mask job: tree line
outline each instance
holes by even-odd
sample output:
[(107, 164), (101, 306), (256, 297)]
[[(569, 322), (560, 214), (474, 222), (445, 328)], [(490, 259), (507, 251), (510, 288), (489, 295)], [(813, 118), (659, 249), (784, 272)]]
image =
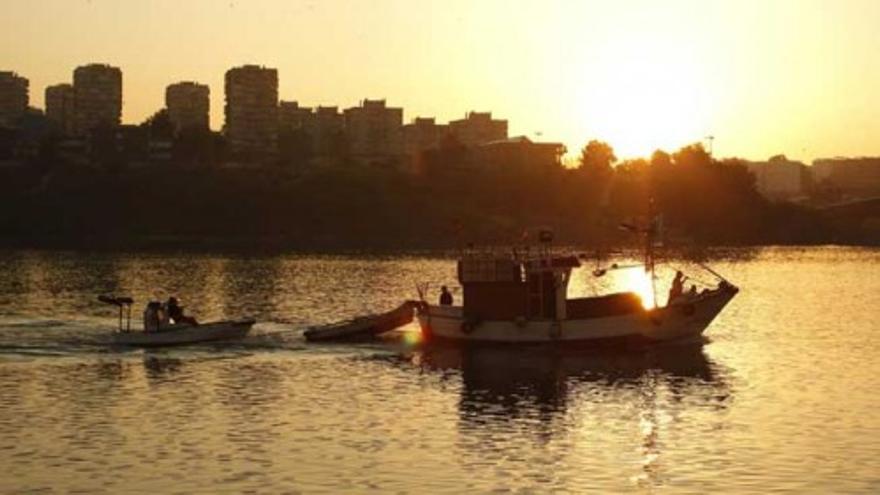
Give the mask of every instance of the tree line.
[[(622, 222), (646, 221), (651, 217), (661, 218), (667, 243), (707, 245), (778, 244), (827, 242), (834, 237), (834, 226), (810, 208), (765, 200), (757, 191), (754, 178), (740, 159), (715, 159), (698, 143), (671, 152), (657, 151), (651, 157), (619, 161), (609, 144), (592, 140), (581, 150), (576, 168), (524, 160), (490, 164), (475, 163), (472, 149), (450, 141), (408, 162), (363, 165), (346, 156), (320, 166), (292, 163), (229, 169), (216, 166), (184, 166), (173, 160), (165, 165), (133, 168), (114, 160), (95, 166), (71, 165), (56, 157), (44, 157), (38, 166), (0, 170), (0, 229), (6, 244), (93, 246), (135, 246), (165, 244), (181, 247), (273, 247), (322, 250), (453, 248), (469, 243), (505, 245), (524, 241), (529, 232), (543, 226), (554, 229), (560, 242), (588, 247), (629, 242), (617, 226)], [(190, 138), (191, 156), (199, 156), (219, 145)], [(144, 125), (163, 126), (163, 116)]]

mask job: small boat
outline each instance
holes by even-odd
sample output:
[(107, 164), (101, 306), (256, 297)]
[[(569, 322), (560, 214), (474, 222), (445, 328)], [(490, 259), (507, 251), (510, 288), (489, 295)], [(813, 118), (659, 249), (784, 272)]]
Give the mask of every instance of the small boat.
[[(636, 293), (627, 292), (583, 298), (567, 299), (567, 289), (573, 268), (581, 266), (577, 256), (556, 254), (549, 248), (552, 233), (542, 234), (542, 242), (547, 243), (536, 250), (513, 251), (509, 253), (465, 253), (458, 262), (458, 278), (463, 290), (463, 304), (459, 306), (428, 304), (420, 288), (417, 318), (425, 339), (473, 343), (596, 345), (621, 342), (626, 345), (698, 338), (740, 289), (709, 268), (703, 267), (720, 279), (716, 286), (676, 297), (664, 307), (647, 307)], [(646, 238), (646, 258), (643, 267), (650, 274), (652, 290), (654, 277), (653, 238), (654, 227), (639, 230)], [(597, 270), (594, 275), (603, 275), (605, 270)]]
[(179, 345), (239, 339), (248, 334), (255, 322), (251, 319), (241, 319), (206, 323), (193, 326), (185, 324), (168, 326), (157, 332), (129, 331), (117, 331), (112, 336), (112, 343), (120, 345), (147, 347)]
[(152, 347), (190, 344), (238, 339), (247, 335), (256, 322), (252, 319), (228, 320), (204, 323), (196, 325), (186, 324), (179, 324), (165, 325), (155, 331), (131, 330), (131, 306), (134, 301), (128, 297), (99, 296), (98, 301), (119, 307), (119, 328), (110, 336), (111, 344), (144, 347)]
[(412, 301), (406, 301), (398, 307), (384, 313), (362, 316), (325, 325), (311, 327), (304, 332), (305, 339), (312, 342), (343, 341), (352, 341), (370, 339), (376, 336), (398, 328), (412, 322), (414, 318), (414, 308), (416, 303)]

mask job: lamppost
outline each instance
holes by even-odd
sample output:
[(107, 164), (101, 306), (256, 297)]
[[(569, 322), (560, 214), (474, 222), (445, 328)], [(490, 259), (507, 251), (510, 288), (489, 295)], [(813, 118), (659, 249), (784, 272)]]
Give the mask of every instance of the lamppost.
[(712, 135), (708, 135), (710, 136), (706, 136), (705, 140), (708, 141), (708, 153), (710, 157), (710, 159), (713, 155), (713, 145), (715, 137)]

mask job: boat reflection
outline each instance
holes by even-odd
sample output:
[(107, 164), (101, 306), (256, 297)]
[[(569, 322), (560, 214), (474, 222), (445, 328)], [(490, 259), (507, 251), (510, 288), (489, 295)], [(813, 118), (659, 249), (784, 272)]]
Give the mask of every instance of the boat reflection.
[(162, 354), (147, 351), (143, 359), (143, 363), (146, 376), (149, 380), (161, 380), (169, 378), (182, 370), (184, 364), (183, 360), (166, 356)]
[(459, 372), (462, 384), (459, 408), (463, 420), (478, 419), (483, 416), (516, 418), (538, 412), (543, 416), (549, 417), (565, 411), (574, 393), (605, 396), (623, 390), (644, 391), (645, 387), (666, 387), (671, 402), (694, 399), (725, 408), (731, 393), (720, 368), (708, 358), (700, 343), (650, 348), (640, 351), (607, 351), (597, 352), (567, 351), (562, 349), (532, 348), (428, 346), (415, 352), (410, 360), (425, 370), (444, 373)]
[[(652, 487), (661, 485), (669, 472), (664, 445), (684, 428), (687, 416), (701, 411), (722, 426), (732, 394), (728, 381), (730, 370), (716, 364), (705, 353), (701, 343), (693, 344), (655, 347), (635, 352), (631, 350), (592, 352), (556, 350), (543, 348), (478, 347), (474, 348), (430, 346), (414, 353), (410, 360), (426, 372), (440, 374), (443, 380), (460, 378), (461, 387), (458, 408), (459, 445), (464, 462), (506, 463), (510, 452), (535, 448), (564, 457), (602, 455), (590, 449), (604, 442), (623, 443), (630, 451), (639, 468), (628, 472), (633, 486)], [(572, 439), (590, 439), (582, 444)]]

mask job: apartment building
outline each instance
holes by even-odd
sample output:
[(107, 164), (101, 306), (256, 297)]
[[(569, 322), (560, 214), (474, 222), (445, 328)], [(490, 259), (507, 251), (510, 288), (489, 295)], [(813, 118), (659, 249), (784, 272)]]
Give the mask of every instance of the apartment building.
[(176, 135), (185, 129), (202, 130), (208, 130), (210, 126), (210, 88), (206, 85), (188, 81), (173, 84), (166, 87), (165, 99), (168, 116)]
[(118, 68), (103, 64), (92, 64), (78, 67), (74, 71), (73, 80), (74, 102), (74, 129), (77, 134), (84, 135), (99, 127), (115, 127), (121, 124), (122, 98), (122, 71)]
[(278, 73), (276, 69), (250, 65), (230, 69), (225, 76), (225, 119), (224, 132), (233, 153), (259, 155), (273, 155), (277, 152), (278, 136)]

